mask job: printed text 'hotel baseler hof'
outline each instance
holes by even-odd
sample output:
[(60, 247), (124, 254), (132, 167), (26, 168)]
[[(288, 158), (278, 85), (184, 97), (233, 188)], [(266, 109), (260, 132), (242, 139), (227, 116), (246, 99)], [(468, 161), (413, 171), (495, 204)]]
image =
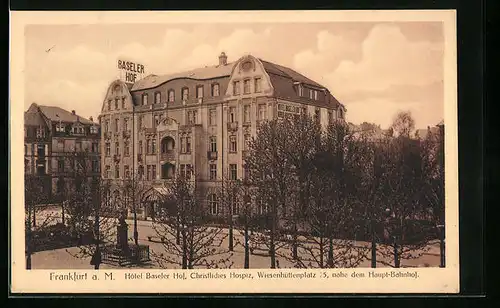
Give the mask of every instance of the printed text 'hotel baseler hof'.
[(121, 78), (111, 82), (106, 93), (99, 118), (101, 126), (101, 168), (102, 178), (111, 180), (114, 197), (122, 196), (121, 185), (126, 179), (148, 183), (134, 198), (140, 198), (140, 208), (136, 209), (138, 216), (146, 219), (154, 214), (156, 203), (177, 174), (181, 174), (194, 183), (198, 194), (204, 197), (210, 215), (220, 215), (221, 211), (215, 192), (224, 177), (233, 180), (245, 178), (245, 157), (249, 140), (254, 137), (261, 122), (268, 120), (307, 113), (326, 127), (330, 122), (344, 119), (346, 110), (324, 86), (289, 68), (248, 55), (229, 63), (223, 51), (215, 64), (185, 72), (168, 75), (148, 75), (141, 79), (144, 74), (144, 65), (118, 60), (118, 68), (123, 71)]

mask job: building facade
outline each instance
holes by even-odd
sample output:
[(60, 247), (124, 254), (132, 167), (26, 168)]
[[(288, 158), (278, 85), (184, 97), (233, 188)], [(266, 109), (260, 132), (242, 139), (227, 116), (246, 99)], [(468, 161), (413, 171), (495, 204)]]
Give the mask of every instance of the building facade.
[[(256, 134), (259, 123), (263, 121), (306, 113), (312, 115), (324, 126), (337, 119), (343, 120), (346, 112), (345, 107), (337, 101), (327, 88), (291, 69), (248, 55), (228, 64), (226, 55), (222, 52), (217, 65), (166, 76), (150, 75), (131, 85), (117, 79), (110, 84), (100, 114), (102, 155), (101, 164), (102, 176), (116, 183), (117, 190), (124, 180), (133, 178), (148, 182), (153, 187), (161, 189), (179, 173), (195, 181), (197, 189), (207, 196), (207, 200), (213, 200), (215, 188), (223, 178), (240, 179), (244, 176), (244, 163), (248, 141)], [(143, 215), (148, 216), (146, 207)], [(212, 214), (217, 215), (217, 209)]]
[(94, 122), (92, 118), (86, 119), (78, 116), (74, 110), (70, 112), (58, 107), (48, 106), (41, 106), (33, 103), (24, 114), (24, 166), (25, 174), (31, 174), (42, 180), (43, 184), (41, 191), (46, 202), (57, 202), (57, 193), (63, 188), (57, 183), (62, 180), (68, 185), (75, 176), (75, 173), (81, 165), (76, 165), (77, 157), (79, 162), (83, 161), (87, 176), (100, 176), (100, 131), (99, 124)]

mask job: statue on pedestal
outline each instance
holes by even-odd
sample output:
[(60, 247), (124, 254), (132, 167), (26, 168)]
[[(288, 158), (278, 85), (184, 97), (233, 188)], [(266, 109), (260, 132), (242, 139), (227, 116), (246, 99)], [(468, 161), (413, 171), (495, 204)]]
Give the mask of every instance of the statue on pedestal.
[(123, 210), (120, 215), (119, 219), (119, 223), (117, 227), (117, 248), (122, 250), (123, 252), (128, 251), (128, 225), (125, 220), (126, 214)]

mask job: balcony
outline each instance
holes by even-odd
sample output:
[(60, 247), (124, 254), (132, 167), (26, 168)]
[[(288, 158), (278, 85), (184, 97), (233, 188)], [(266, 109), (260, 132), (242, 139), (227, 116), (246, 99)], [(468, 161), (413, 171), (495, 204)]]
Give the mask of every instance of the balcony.
[(131, 137), (131, 131), (129, 130), (125, 130), (127, 131), (123, 131), (123, 138), (127, 138)]
[(238, 122), (228, 122), (227, 125), (228, 130), (231, 131), (237, 131), (238, 127)]
[(104, 138), (107, 139), (111, 139), (112, 135), (111, 132), (105, 132), (104, 134)]
[(114, 156), (113, 154), (113, 158), (115, 162), (119, 162), (121, 158), (119, 154), (115, 154)]
[(141, 154), (137, 154), (137, 160), (138, 162), (142, 162), (143, 160), (143, 155)]
[(207, 154), (208, 160), (217, 160), (218, 156), (218, 152), (216, 151), (208, 151)]
[(162, 161), (175, 161), (176, 157), (175, 152), (173, 151), (166, 151), (161, 153), (160, 157)]

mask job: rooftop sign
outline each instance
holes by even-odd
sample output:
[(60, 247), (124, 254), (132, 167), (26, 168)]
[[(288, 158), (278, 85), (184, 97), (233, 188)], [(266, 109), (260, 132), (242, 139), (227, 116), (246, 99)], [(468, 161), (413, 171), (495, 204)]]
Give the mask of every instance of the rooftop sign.
[(117, 63), (118, 70), (120, 71), (120, 79), (126, 82), (127, 83), (134, 83), (138, 80), (142, 78), (145, 72), (144, 67), (144, 65), (130, 61), (118, 60)]

